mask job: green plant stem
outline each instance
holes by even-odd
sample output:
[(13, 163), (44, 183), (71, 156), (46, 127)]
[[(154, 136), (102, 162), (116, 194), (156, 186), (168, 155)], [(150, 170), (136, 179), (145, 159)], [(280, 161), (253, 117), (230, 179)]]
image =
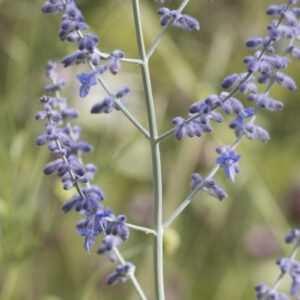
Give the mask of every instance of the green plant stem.
[[(137, 292), (140, 297), (141, 300), (147, 300), (147, 299), (140, 285), (135, 276), (134, 271), (133, 271), (128, 274), (128, 275), (135, 288)], [(122, 265), (125, 265), (126, 263), (125, 259), (123, 257), (116, 246), (115, 248), (114, 246), (113, 250), (118, 259)]]
[[(136, 224), (125, 223), (127, 226), (128, 227), (135, 230), (143, 232), (146, 234), (151, 234), (156, 235), (156, 232), (152, 229), (146, 227), (135, 225)], [(107, 220), (111, 222), (114, 222), (114, 220), (108, 217), (106, 217), (106, 221)]]
[[(162, 30), (156, 38), (151, 46), (150, 46), (146, 55), (147, 58), (149, 59), (152, 55), (162, 38), (169, 28), (173, 23), (174, 22), (174, 18), (173, 18), (168, 21), (168, 22), (163, 28)], [(184, 0), (181, 4), (177, 10), (177, 11), (181, 12), (185, 7), (188, 4), (189, 0)]]
[(145, 94), (150, 136), (150, 143), (152, 159), (153, 184), (154, 204), (154, 228), (156, 235), (154, 240), (153, 255), (154, 272), (155, 294), (157, 300), (165, 300), (164, 289), (163, 266), (163, 237), (162, 214), (162, 183), (161, 164), (159, 143), (154, 143), (158, 135), (157, 133), (155, 111), (150, 76), (148, 59), (146, 54), (144, 41), (140, 16), (139, 0), (132, 0), (132, 3), (136, 33), (138, 47), (140, 59), (143, 61), (141, 68), (144, 91)]
[[(125, 58), (121, 58), (120, 61), (127, 63), (136, 64), (138, 65), (144, 63), (139, 59), (135, 59), (129, 58), (123, 57)], [(106, 59), (106, 60), (111, 58), (111, 54), (107, 53), (104, 53), (99, 50), (96, 47), (95, 52), (99, 54), (102, 59)]]

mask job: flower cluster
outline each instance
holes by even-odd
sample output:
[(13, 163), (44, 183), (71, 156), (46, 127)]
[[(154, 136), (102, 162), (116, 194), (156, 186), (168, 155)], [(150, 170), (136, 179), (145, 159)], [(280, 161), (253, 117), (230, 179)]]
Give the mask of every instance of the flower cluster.
[(191, 189), (194, 190), (200, 188), (207, 193), (212, 196), (215, 197), (221, 201), (223, 201), (227, 196), (227, 195), (224, 189), (217, 185), (215, 179), (211, 178), (206, 178), (203, 182), (203, 180), (200, 174), (196, 173), (195, 173), (193, 174), (192, 175), (192, 180), (190, 184)]
[[(300, 7), (291, 7), (298, 2), (289, 0), (287, 5), (271, 5), (266, 11), (268, 15), (279, 17), (268, 26), (268, 37), (257, 37), (251, 38), (246, 41), (246, 47), (257, 50), (253, 56), (248, 56), (243, 59), (246, 66), (247, 72), (241, 73), (235, 73), (228, 76), (221, 83), (222, 88), (227, 89), (232, 89), (231, 93), (222, 91), (219, 95), (215, 94), (210, 95), (202, 101), (195, 102), (190, 106), (188, 117), (185, 119), (181, 117), (175, 117), (172, 122), (175, 126), (173, 131), (176, 138), (180, 141), (186, 136), (191, 137), (197, 136), (201, 137), (204, 132), (212, 132), (212, 127), (208, 122), (222, 122), (224, 119), (221, 113), (230, 115), (235, 113), (235, 118), (230, 122), (229, 127), (233, 129), (238, 141), (243, 135), (250, 139), (256, 138), (266, 143), (270, 138), (269, 133), (263, 128), (254, 122), (255, 115), (261, 110), (265, 109), (271, 111), (276, 111), (281, 110), (284, 106), (282, 102), (274, 99), (268, 95), (273, 84), (277, 83), (290, 90), (294, 90), (297, 88), (293, 79), (282, 71), (288, 67), (291, 62), (286, 56), (289, 52), (295, 59), (300, 59), (300, 49), (294, 45), (294, 41), (299, 33), (299, 28), (297, 19), (300, 15)], [(228, 146), (217, 147), (217, 152), (221, 155), (216, 161), (224, 170), (226, 177), (233, 181), (236, 174), (240, 169), (238, 162), (241, 156), (236, 154), (232, 147)], [(283, 55), (276, 54), (274, 43), (283, 38), (286, 38), (291, 40)], [(238, 98), (234, 97), (237, 92), (248, 95), (250, 106), (246, 108)], [(161, 22), (165, 22), (163, 18), (171, 13), (165, 8), (160, 10), (161, 18)], [(258, 84), (267, 84), (265, 91), (261, 92)], [(213, 110), (220, 107), (220, 113)], [(285, 20), (285, 24), (281, 23)]]
[(172, 21), (172, 25), (189, 31), (199, 30), (200, 29), (200, 25), (198, 21), (194, 18), (186, 14), (182, 14), (177, 10), (171, 10), (165, 7), (158, 10), (158, 14), (160, 15), (160, 24), (161, 26), (165, 26), (171, 19)]
[(255, 287), (256, 293), (256, 295), (257, 299), (270, 300), (276, 299), (277, 300), (290, 300), (289, 297), (282, 293), (275, 290), (271, 289), (266, 286), (261, 284), (262, 285), (258, 285)]
[[(78, 222), (77, 227), (77, 234), (84, 237), (84, 247), (88, 252), (92, 248), (95, 242), (95, 237), (101, 234), (104, 235), (103, 242), (105, 245), (105, 249), (101, 245), (98, 251), (99, 254), (106, 253), (110, 259), (115, 258), (113, 253), (117, 247), (129, 238), (129, 230), (126, 224), (126, 217), (123, 215), (115, 216), (110, 208), (104, 208), (102, 203), (105, 198), (103, 191), (99, 186), (90, 184), (98, 168), (93, 164), (83, 164), (81, 157), (83, 153), (88, 153), (93, 151), (93, 147), (89, 144), (79, 140), (81, 128), (78, 126), (73, 126), (67, 121), (78, 117), (78, 112), (74, 109), (68, 107), (66, 99), (61, 97), (59, 91), (65, 83), (62, 81), (57, 81), (57, 75), (54, 70), (55, 64), (50, 61), (46, 67), (46, 73), (52, 82), (52, 84), (46, 87), (46, 91), (54, 92), (55, 96), (43, 96), (40, 100), (44, 109), (36, 114), (36, 120), (46, 120), (45, 129), (45, 133), (39, 136), (36, 141), (37, 145), (48, 145), (48, 148), (57, 158), (47, 164), (44, 169), (45, 175), (55, 174), (59, 175), (63, 184), (64, 189), (68, 190), (74, 188), (76, 192), (71, 199), (67, 201), (63, 204), (62, 209), (65, 213), (74, 210), (78, 212), (86, 218)], [(112, 274), (114, 280), (110, 279), (107, 281), (112, 282), (123, 281), (128, 278), (126, 274), (132, 269), (132, 263), (127, 264), (119, 267), (118, 280), (114, 274)], [(82, 188), (80, 184), (86, 185)]]
[(115, 272), (108, 276), (107, 282), (109, 285), (117, 283), (126, 281), (130, 275), (134, 270), (134, 265), (131, 263), (128, 262), (123, 265), (120, 265), (116, 267)]
[[(266, 109), (272, 111), (282, 110), (284, 104), (268, 96), (269, 89), (263, 93), (259, 91), (257, 83), (262, 84), (266, 83), (270, 85), (277, 83), (288, 89), (292, 90), (296, 90), (296, 85), (293, 79), (286, 74), (280, 71), (287, 68), (291, 61), (286, 56), (289, 52), (296, 59), (300, 59), (300, 50), (292, 43), (299, 31), (297, 18), (300, 14), (300, 7), (295, 7), (290, 10), (290, 5), (297, 3), (289, 1), (289, 5), (272, 5), (267, 10), (268, 15), (282, 17), (278, 20), (274, 20), (272, 24), (268, 26), (269, 34), (266, 38), (257, 37), (248, 39), (246, 43), (247, 47), (254, 49), (263, 48), (257, 51), (253, 56), (247, 56), (244, 60), (247, 71), (246, 73), (235, 73), (226, 77), (220, 85), (225, 89), (234, 89), (231, 93), (221, 91), (220, 95), (210, 95), (205, 100), (194, 103), (190, 108), (187, 120), (182, 119), (181, 122), (172, 122), (176, 125), (175, 134), (176, 138), (180, 140), (184, 137), (176, 134), (184, 122), (186, 128), (190, 122), (192, 124), (197, 120), (201, 121), (204, 115), (206, 120), (210, 112), (219, 106), (221, 111), (226, 114), (230, 114), (235, 113), (238, 117), (231, 123), (230, 127), (235, 130), (236, 135), (244, 134), (250, 138), (258, 138), (264, 141), (268, 140), (270, 136), (264, 131), (262, 135), (262, 128), (254, 124), (252, 120), (246, 123), (244, 120), (252, 116), (257, 110)], [(273, 44), (283, 38), (287, 38), (292, 40), (283, 56), (276, 54)], [(232, 96), (239, 91), (243, 94), (249, 94), (248, 99), (250, 103), (255, 103), (254, 107), (245, 108), (239, 99)], [(283, 18), (287, 24), (281, 24)], [(190, 137), (197, 134), (185, 134)]]
[(221, 122), (224, 120), (221, 114), (217, 112), (210, 112), (206, 103), (202, 102), (198, 102), (193, 105), (190, 109), (190, 117), (192, 117), (195, 113), (202, 112), (202, 116), (190, 122), (186, 122), (185, 118), (177, 117), (172, 120), (172, 124), (176, 125), (174, 133), (176, 138), (180, 141), (186, 136), (192, 137), (196, 136), (201, 137), (203, 133), (208, 132), (212, 132), (212, 128), (209, 121), (216, 122)]
[[(286, 235), (285, 239), (286, 243), (294, 243), (295, 247), (290, 257), (279, 258), (277, 261), (277, 265), (278, 265), (281, 271), (280, 280), (285, 273), (291, 278), (292, 282), (290, 290), (290, 294), (293, 295), (299, 292), (300, 274), (300, 263), (296, 260), (293, 257), (298, 249), (300, 245), (300, 230), (295, 228), (290, 231), (291, 232)], [(255, 287), (257, 299), (263, 299), (267, 300), (270, 299), (289, 300), (290, 298), (286, 295), (282, 293), (277, 291), (273, 286), (272, 290), (265, 285), (261, 284)]]
[(130, 91), (131, 90), (127, 87), (123, 87), (119, 89), (114, 97), (113, 96), (109, 96), (107, 97), (101, 101), (94, 104), (91, 110), (92, 115), (93, 114), (102, 113), (109, 113), (113, 111), (114, 109), (119, 110), (119, 103), (118, 105), (115, 101), (114, 103), (114, 99), (119, 99), (119, 100), (122, 105), (125, 105), (124, 95), (125, 97)]
[[(67, 41), (73, 43), (77, 43), (78, 50), (66, 56), (61, 60), (65, 68), (75, 64), (85, 64), (89, 63), (93, 70), (88, 73), (82, 73), (76, 76), (81, 84), (80, 91), (80, 97), (85, 98), (88, 94), (91, 87), (97, 84), (97, 77), (108, 70), (115, 75), (119, 73), (121, 69), (121, 59), (125, 58), (125, 53), (121, 50), (117, 49), (110, 54), (101, 52), (97, 47), (99, 40), (98, 36), (94, 33), (88, 33), (84, 34), (83, 32), (89, 29), (88, 25), (85, 21), (84, 17), (76, 5), (77, 0), (49, 0), (42, 6), (42, 11), (45, 13), (54, 13), (63, 12), (61, 25), (59, 31), (59, 38), (63, 41)], [(100, 64), (107, 60), (109, 60), (107, 64)]]

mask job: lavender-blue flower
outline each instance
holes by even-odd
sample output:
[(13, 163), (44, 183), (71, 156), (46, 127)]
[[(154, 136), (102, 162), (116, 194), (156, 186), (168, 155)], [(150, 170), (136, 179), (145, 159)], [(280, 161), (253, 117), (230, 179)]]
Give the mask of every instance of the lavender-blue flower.
[(230, 146), (224, 145), (226, 146), (221, 146), (216, 149), (217, 153), (219, 153), (221, 156), (217, 158), (216, 162), (222, 167), (225, 173), (226, 177), (233, 181), (234, 181), (236, 173), (239, 172), (239, 166), (238, 162), (242, 155), (238, 155)]
[(133, 264), (129, 262), (127, 262), (123, 265), (118, 265), (113, 273), (108, 276), (107, 280), (107, 284), (110, 285), (124, 282), (129, 279), (129, 274), (134, 271), (135, 268)]
[(271, 7), (270, 5), (266, 11), (267, 14), (273, 16), (278, 16), (284, 12), (285, 10), (286, 12), (287, 6), (285, 5), (271, 5)]
[(97, 251), (98, 254), (106, 254), (111, 261), (116, 261), (117, 259), (116, 255), (114, 253), (114, 248), (122, 244), (122, 240), (119, 237), (110, 235), (106, 237), (102, 241), (104, 245), (100, 246), (98, 250)]
[(226, 191), (222, 188), (216, 183), (215, 179), (211, 178), (208, 178), (204, 180), (204, 184), (203, 191), (204, 191), (210, 195), (222, 201), (227, 197)]
[(299, 289), (300, 277), (300, 266), (299, 262), (291, 258), (281, 258), (277, 260), (277, 264), (278, 264), (280, 268), (283, 273), (287, 273), (292, 280), (292, 286), (291, 284), (290, 294), (293, 295), (297, 293)]
[(286, 243), (297, 243), (299, 242), (300, 234), (300, 230), (296, 228), (294, 228), (286, 235), (285, 240)]
[(120, 59), (124, 57), (125, 55), (125, 53), (121, 50), (117, 49), (116, 51), (115, 49), (111, 55), (111, 56), (108, 67), (110, 71), (113, 75), (115, 75), (120, 72), (121, 66), (121, 64)]
[(239, 74), (235, 74), (237, 73), (230, 75), (225, 78), (221, 84), (221, 86), (225, 89), (233, 87), (238, 81), (240, 78)]
[(98, 69), (90, 71), (89, 73), (83, 73), (76, 75), (77, 79), (79, 80), (81, 84), (80, 91), (80, 97), (85, 98), (88, 94), (90, 90), (91, 87), (96, 85), (97, 83), (97, 82), (96, 78), (98, 74), (100, 74), (104, 73), (107, 69), (108, 68), (104, 65), (103, 65), (98, 68)]
[(266, 285), (260, 284), (255, 287), (256, 293), (256, 298), (260, 300), (290, 300), (290, 298), (284, 294), (280, 292), (273, 290), (267, 287)]

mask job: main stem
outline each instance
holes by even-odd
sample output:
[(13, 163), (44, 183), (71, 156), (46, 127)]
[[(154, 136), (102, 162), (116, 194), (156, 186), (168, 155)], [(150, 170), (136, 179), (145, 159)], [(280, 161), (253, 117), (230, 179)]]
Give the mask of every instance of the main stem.
[(149, 64), (145, 49), (140, 16), (139, 0), (132, 0), (132, 3), (138, 48), (140, 58), (143, 62), (141, 66), (143, 84), (146, 101), (147, 112), (149, 125), (150, 141), (152, 160), (153, 183), (154, 205), (154, 227), (156, 234), (154, 241), (153, 257), (154, 271), (155, 294), (157, 300), (165, 300), (164, 291), (163, 266), (163, 236), (162, 213), (162, 183), (161, 164), (159, 143), (155, 142), (158, 136), (156, 124), (155, 111), (151, 83), (149, 68)]

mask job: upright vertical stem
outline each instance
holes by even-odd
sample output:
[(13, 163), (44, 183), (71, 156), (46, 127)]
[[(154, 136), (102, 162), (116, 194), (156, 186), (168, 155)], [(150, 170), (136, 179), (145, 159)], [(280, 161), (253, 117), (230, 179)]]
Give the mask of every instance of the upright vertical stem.
[(155, 112), (152, 91), (151, 83), (148, 60), (145, 49), (140, 16), (139, 0), (132, 0), (133, 9), (137, 40), (140, 58), (143, 62), (141, 66), (143, 85), (145, 94), (147, 111), (149, 126), (151, 152), (152, 156), (153, 185), (154, 203), (154, 228), (156, 232), (154, 243), (153, 255), (154, 273), (155, 291), (157, 300), (165, 300), (164, 291), (163, 266), (163, 237), (162, 214), (162, 186), (161, 165), (159, 143), (155, 142), (158, 136), (156, 124)]

